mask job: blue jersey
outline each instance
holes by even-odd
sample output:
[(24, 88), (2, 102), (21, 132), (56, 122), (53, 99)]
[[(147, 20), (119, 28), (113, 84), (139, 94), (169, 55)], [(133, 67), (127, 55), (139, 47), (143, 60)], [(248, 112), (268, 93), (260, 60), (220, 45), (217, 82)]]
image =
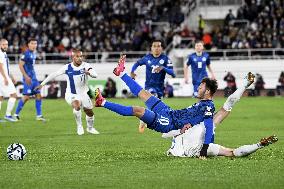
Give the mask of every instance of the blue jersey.
[[(163, 92), (164, 88), (164, 83), (166, 72), (174, 77), (175, 77), (175, 75), (173, 71), (173, 67), (172, 63), (168, 57), (164, 54), (162, 54), (158, 57), (155, 57), (151, 54), (147, 54), (136, 62), (133, 66), (132, 68), (132, 72), (134, 72), (137, 68), (139, 66), (145, 65), (146, 67), (146, 74), (145, 89), (150, 88), (155, 88), (155, 89)], [(161, 66), (165, 67), (164, 68), (164, 69), (158, 73), (154, 73), (154, 69), (159, 67)]]
[(203, 52), (201, 56), (199, 56), (195, 53), (191, 54), (188, 58), (187, 63), (188, 66), (191, 66), (192, 75), (192, 79), (193, 85), (199, 85), (204, 77), (208, 77), (207, 71), (206, 70), (206, 66), (209, 65), (210, 65), (210, 58), (208, 53), (204, 52)]
[[(21, 59), (24, 63), (25, 62), (24, 66), (23, 66), (25, 71), (29, 77), (33, 80), (37, 80), (34, 68), (34, 66), (36, 58), (36, 54), (33, 52), (29, 50), (25, 51), (21, 57)], [(23, 78), (24, 83), (25, 83), (25, 79)]]
[(166, 133), (172, 130), (182, 129), (186, 124), (190, 124), (193, 126), (197, 125), (203, 122), (206, 129), (205, 138), (205, 144), (209, 144), (212, 140), (213, 134), (213, 117), (215, 109), (214, 104), (212, 100), (202, 100), (187, 108), (179, 110), (174, 110), (170, 108), (170, 107), (160, 100), (152, 96), (146, 103), (148, 109), (156, 113), (155, 119), (153, 122), (148, 124), (148, 128), (162, 133)]

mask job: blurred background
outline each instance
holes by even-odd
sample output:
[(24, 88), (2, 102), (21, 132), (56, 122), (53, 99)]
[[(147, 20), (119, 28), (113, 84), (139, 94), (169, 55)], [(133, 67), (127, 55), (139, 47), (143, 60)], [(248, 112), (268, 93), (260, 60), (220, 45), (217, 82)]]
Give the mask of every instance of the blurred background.
[[(98, 87), (104, 89), (108, 86), (114, 86), (116, 91), (113, 97), (127, 97), (128, 89), (112, 76), (112, 71), (121, 53), (125, 53), (127, 57), (127, 67), (128, 71), (137, 60), (149, 52), (152, 39), (162, 39), (164, 43), (164, 53), (168, 55), (173, 63), (177, 78), (166, 78), (165, 84), (173, 87), (173, 96), (192, 96), (192, 84), (184, 84), (183, 68), (189, 54), (193, 53), (195, 41), (202, 40), (206, 50), (210, 55), (212, 68), (218, 81), (219, 87), (217, 95), (222, 96), (227, 96), (239, 85), (241, 80), (249, 70), (257, 74), (257, 80), (247, 93), (248, 96), (284, 96), (284, 0), (151, 0), (51, 0), (47, 1), (37, 0), (12, 0), (8, 1), (2, 0), (0, 4), (0, 37), (9, 40), (9, 49), (7, 53), (10, 59), (11, 71), (17, 81), (17, 93), (20, 98), (22, 87), (21, 81), (22, 77), (18, 65), (21, 54), (26, 48), (27, 39), (33, 37), (38, 40), (37, 59), (35, 67), (39, 81), (43, 80), (47, 75), (55, 71), (64, 64), (70, 62), (71, 48), (78, 48), (84, 51), (86, 61), (94, 66), (99, 76), (97, 79), (92, 79), (89, 84), (91, 89)], [(64, 97), (66, 83), (61, 76), (48, 84), (42, 91), (42, 95), (49, 98)], [(145, 67), (137, 69), (138, 81), (143, 86), (145, 79)]]

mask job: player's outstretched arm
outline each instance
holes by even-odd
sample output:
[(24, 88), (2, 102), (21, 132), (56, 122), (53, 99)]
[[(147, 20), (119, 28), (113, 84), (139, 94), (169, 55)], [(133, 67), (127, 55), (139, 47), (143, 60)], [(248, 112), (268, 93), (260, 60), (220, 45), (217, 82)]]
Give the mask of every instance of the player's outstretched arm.
[(43, 80), (40, 85), (35, 88), (35, 90), (41, 89), (44, 85), (53, 79), (60, 75), (65, 74), (65, 66), (62, 67), (62, 68), (55, 72), (50, 74), (51, 75), (47, 75), (49, 76)]

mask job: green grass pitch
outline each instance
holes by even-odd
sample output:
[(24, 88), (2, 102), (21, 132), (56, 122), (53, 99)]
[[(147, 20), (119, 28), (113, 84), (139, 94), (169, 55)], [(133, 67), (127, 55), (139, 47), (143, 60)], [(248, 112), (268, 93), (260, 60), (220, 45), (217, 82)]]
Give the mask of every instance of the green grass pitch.
[[(161, 138), (161, 134), (148, 130), (143, 134), (138, 133), (138, 120), (133, 117), (122, 117), (102, 108), (95, 108), (95, 126), (102, 134), (94, 135), (86, 134), (82, 136), (77, 136), (75, 122), (71, 108), (63, 99), (57, 100), (43, 100), (43, 111), (45, 116), (50, 119), (48, 123), (35, 122), (35, 110), (33, 100), (29, 101), (24, 108), (21, 115), (22, 121), (15, 123), (0, 123), (0, 188), (4, 189), (13, 188), (34, 188), (38, 189), (45, 188), (72, 188), (76, 189), (93, 188), (208, 188), (284, 188), (284, 103), (283, 98), (256, 97), (258, 98), (243, 98), (234, 108), (231, 115), (216, 129), (216, 143), (229, 147), (238, 147), (239, 145), (257, 143), (260, 138), (274, 134), (278, 135), (279, 141), (275, 144), (271, 145), (245, 158), (210, 158), (204, 161), (197, 159), (167, 157), (165, 153), (172, 141)], [(27, 148), (28, 152), (25, 161), (9, 161), (6, 155), (6, 149), (9, 144), (15, 142), (20, 142)], [(194, 99), (188, 98), (165, 99), (166, 103), (175, 108), (183, 108), (194, 103)], [(138, 99), (112, 99), (112, 101), (122, 103), (126, 105), (143, 105)], [(225, 98), (215, 98), (215, 109), (219, 109), (224, 102)], [(2, 117), (7, 106), (4, 102), (0, 116)], [(83, 113), (83, 122), (85, 128), (85, 117)]]

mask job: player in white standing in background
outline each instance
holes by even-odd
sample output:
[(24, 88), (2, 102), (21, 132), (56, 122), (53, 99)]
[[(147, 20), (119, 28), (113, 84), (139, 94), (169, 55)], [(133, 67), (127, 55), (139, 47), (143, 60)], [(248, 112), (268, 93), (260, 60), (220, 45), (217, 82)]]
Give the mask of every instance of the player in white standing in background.
[[(200, 144), (204, 137), (204, 132), (201, 127), (196, 126), (189, 129), (183, 134), (173, 137), (172, 144), (171, 148), (167, 152), (167, 156), (190, 157), (198, 157), (199, 155), (200, 147), (199, 149)], [(210, 143), (207, 152), (207, 156), (216, 156), (239, 157), (246, 156), (257, 151), (257, 150), (269, 145), (278, 141), (278, 138), (274, 135), (266, 138), (262, 138), (259, 142), (255, 144), (245, 145), (239, 147), (235, 149), (225, 147), (214, 143), (214, 140)], [(229, 96), (221, 109), (214, 115), (213, 119), (215, 127), (221, 123), (230, 113), (235, 103), (239, 101), (241, 97), (244, 92), (254, 81), (255, 77), (250, 71), (247, 76), (243, 81), (243, 85), (240, 86), (233, 94)], [(162, 137), (166, 138), (175, 135), (173, 131), (171, 132), (162, 135)]]
[(81, 120), (82, 114), (81, 109), (82, 107), (86, 114), (86, 118), (87, 126), (86, 131), (92, 134), (100, 134), (94, 127), (94, 120), (93, 105), (91, 100), (87, 93), (89, 91), (88, 82), (88, 76), (95, 78), (98, 76), (94, 69), (89, 63), (83, 62), (83, 55), (82, 51), (77, 49), (72, 49), (72, 62), (65, 65), (57, 71), (51, 74), (36, 88), (41, 89), (45, 84), (53, 79), (58, 76), (64, 74), (66, 75), (67, 85), (65, 96), (65, 99), (68, 104), (72, 106), (74, 115), (77, 125), (77, 134), (80, 135), (84, 134), (84, 130), (82, 124), (82, 118)]
[[(8, 41), (5, 39), (1, 39), (0, 42), (0, 89), (0, 111), (1, 109), (1, 105), (3, 100), (3, 96), (9, 96), (9, 99), (7, 105), (6, 114), (4, 118), (9, 121), (14, 122), (18, 121), (16, 120), (18, 119), (13, 118), (11, 114), (12, 111), (14, 107), (17, 97), (16, 93), (16, 89), (14, 85), (12, 80), (14, 80), (12, 76), (11, 74), (10, 76), (9, 65), (9, 60), (7, 56), (6, 52), (8, 48)], [(4, 121), (0, 119), (0, 122), (4, 122)]]

